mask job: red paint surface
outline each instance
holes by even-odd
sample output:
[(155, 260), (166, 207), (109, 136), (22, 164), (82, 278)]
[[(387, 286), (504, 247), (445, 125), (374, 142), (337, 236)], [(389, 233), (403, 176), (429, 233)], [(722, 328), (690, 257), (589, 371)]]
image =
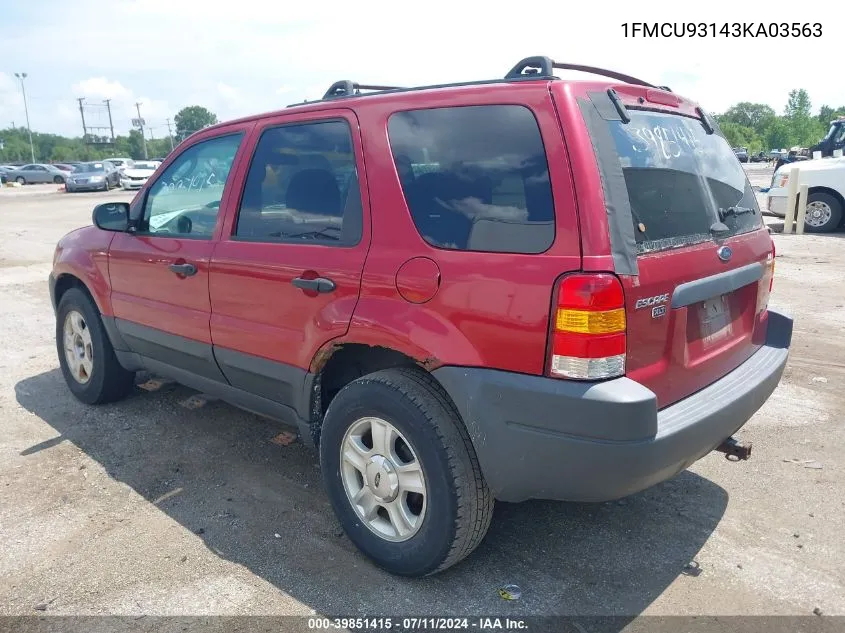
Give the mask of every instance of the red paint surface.
[[(206, 129), (182, 144), (174, 155), (196, 141), (237, 128), (247, 132), (231, 172), (213, 240), (203, 241), (118, 235), (112, 243), (108, 280), (103, 264), (111, 235), (90, 228), (65, 238), (55, 271), (72, 271), (90, 287), (102, 309), (125, 319), (307, 369), (318, 352), (335, 343), (356, 342), (393, 348), (419, 360), (434, 359), (441, 364), (480, 366), (538, 375), (544, 372), (555, 283), (563, 273), (574, 271), (613, 271), (606, 212), (595, 155), (575, 98), (613, 87), (625, 104), (636, 105), (639, 99), (671, 100), (643, 87), (603, 82), (574, 82), (537, 80), (389, 94), (306, 105)], [(547, 252), (537, 255), (442, 251), (424, 242), (415, 229), (393, 165), (386, 127), (391, 114), (405, 109), (512, 103), (530, 108), (537, 120), (546, 151), (555, 206), (555, 240)], [(310, 244), (262, 244), (230, 239), (250, 157), (261, 131), (265, 126), (342, 117), (352, 126), (364, 212), (363, 238), (356, 248), (336, 248)], [(655, 390), (662, 406), (706, 385), (751, 355), (766, 319), (755, 315), (756, 285), (730, 297), (734, 334), (717, 346), (705, 349), (698, 336), (696, 316), (688, 309), (670, 310), (663, 319), (651, 319), (650, 310), (633, 310), (635, 299), (673, 291), (678, 284), (726, 270), (712, 243), (640, 257), (640, 276), (623, 278), (628, 314), (628, 375)], [(772, 242), (764, 230), (727, 240), (734, 252), (730, 267), (765, 259)], [(330, 277), (338, 286), (334, 293), (315, 295), (292, 287), (291, 278), (308, 275)], [(166, 266), (181, 258), (199, 266), (198, 275), (180, 280)], [(654, 105), (671, 112), (695, 115), (695, 103), (672, 96), (673, 105)], [(143, 200), (145, 189), (136, 196), (135, 204)]]

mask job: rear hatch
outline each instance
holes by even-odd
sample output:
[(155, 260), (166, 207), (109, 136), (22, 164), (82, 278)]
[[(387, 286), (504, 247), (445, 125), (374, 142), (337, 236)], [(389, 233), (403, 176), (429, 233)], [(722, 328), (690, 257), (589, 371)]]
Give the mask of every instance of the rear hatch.
[(599, 159), (606, 199), (608, 179), (616, 178), (617, 195), (608, 216), (612, 238), (616, 234), (615, 252), (623, 244), (634, 274), (620, 274), (625, 293), (627, 329), (626, 375), (654, 391), (662, 408), (699, 390), (733, 370), (756, 351), (764, 337), (766, 309), (773, 263), (772, 242), (763, 225), (756, 197), (741, 166), (728, 143), (707, 121), (667, 111), (624, 108), (620, 120), (601, 119), (603, 140), (594, 138), (596, 120), (590, 130)]

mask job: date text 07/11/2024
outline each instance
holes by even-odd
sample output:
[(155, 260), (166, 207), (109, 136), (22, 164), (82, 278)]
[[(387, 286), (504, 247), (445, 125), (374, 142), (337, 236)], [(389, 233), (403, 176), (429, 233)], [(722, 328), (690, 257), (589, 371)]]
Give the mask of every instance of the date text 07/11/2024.
[(658, 23), (634, 22), (627, 22), (621, 24), (625, 38), (693, 38), (697, 37), (754, 38), (817, 38), (822, 36), (823, 30), (821, 23), (782, 22), (760, 23), (741, 23), (671, 22)]
[(392, 617), (364, 617), (342, 618), (314, 617), (308, 619), (308, 628), (314, 630), (385, 631), (393, 629), (405, 631), (417, 630), (422, 631), (447, 630), (504, 631), (528, 630), (528, 623), (524, 620), (519, 618), (499, 617), (478, 617), (474, 618), (460, 617)]

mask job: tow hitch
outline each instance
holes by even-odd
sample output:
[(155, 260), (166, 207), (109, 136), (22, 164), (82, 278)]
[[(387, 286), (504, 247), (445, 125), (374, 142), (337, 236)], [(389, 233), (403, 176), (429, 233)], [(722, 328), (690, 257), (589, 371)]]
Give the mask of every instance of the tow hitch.
[(752, 443), (742, 444), (733, 437), (729, 437), (718, 446), (714, 450), (725, 453), (725, 457), (730, 461), (748, 460), (751, 454)]

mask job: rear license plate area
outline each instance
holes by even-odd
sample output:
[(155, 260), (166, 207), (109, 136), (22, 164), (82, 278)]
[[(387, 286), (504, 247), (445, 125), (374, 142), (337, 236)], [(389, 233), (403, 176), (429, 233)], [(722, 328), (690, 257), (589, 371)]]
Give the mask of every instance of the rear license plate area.
[(710, 347), (732, 337), (733, 331), (730, 304), (726, 294), (703, 301), (698, 305), (701, 341), (705, 348)]

